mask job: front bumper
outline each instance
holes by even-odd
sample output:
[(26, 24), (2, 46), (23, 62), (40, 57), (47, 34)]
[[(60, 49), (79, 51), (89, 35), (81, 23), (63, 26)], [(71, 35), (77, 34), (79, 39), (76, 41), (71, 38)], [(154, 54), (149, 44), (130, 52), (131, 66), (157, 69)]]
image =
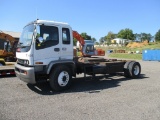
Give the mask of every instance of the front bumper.
[(21, 80), (27, 83), (35, 84), (36, 83), (35, 76), (35, 72), (34, 67), (27, 67), (20, 65), (16, 63), (15, 66), (15, 72), (17, 77)]

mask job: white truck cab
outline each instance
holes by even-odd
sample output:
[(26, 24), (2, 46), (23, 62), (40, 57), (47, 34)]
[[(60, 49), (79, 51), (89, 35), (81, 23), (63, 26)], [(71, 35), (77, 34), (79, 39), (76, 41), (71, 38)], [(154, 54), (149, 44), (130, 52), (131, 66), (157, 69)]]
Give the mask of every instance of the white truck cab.
[(70, 66), (74, 66), (73, 59), (73, 45), (72, 30), (70, 26), (66, 23), (51, 21), (41, 20), (37, 20), (30, 23), (25, 26), (21, 35), (17, 48), (16, 56), (17, 58), (17, 62), (15, 65), (15, 71), (18, 78), (28, 83), (32, 83), (33, 84), (37, 82), (35, 78), (42, 78), (41, 76), (49, 74), (53, 68), (54, 65), (61, 64), (66, 64)]

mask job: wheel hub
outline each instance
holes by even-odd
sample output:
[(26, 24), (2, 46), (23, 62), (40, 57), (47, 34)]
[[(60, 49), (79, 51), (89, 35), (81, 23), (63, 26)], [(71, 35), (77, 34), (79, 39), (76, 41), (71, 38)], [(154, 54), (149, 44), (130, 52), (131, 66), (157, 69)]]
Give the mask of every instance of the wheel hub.
[(59, 74), (58, 79), (58, 84), (63, 87), (67, 85), (69, 81), (69, 76), (68, 72), (64, 71), (63, 71)]
[(139, 74), (140, 69), (138, 65), (137, 64), (134, 68), (134, 74), (137, 75)]
[(67, 76), (63, 76), (63, 82), (65, 82), (67, 78), (65, 77)]

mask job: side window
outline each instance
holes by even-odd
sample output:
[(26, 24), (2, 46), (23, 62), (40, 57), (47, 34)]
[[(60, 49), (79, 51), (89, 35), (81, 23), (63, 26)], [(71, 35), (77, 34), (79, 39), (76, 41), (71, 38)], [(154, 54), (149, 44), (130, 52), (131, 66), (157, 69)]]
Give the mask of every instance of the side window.
[(39, 28), (39, 30), (37, 30), (37, 38), (40, 37), (44, 40), (40, 42), (38, 40), (36, 43), (36, 49), (42, 49), (57, 45), (59, 42), (59, 37), (58, 28), (53, 26), (49, 26), (41, 25)]
[(43, 39), (46, 40), (50, 39), (49, 38), (49, 34), (48, 33), (44, 33), (43, 35)]
[(62, 43), (65, 44), (70, 44), (70, 40), (71, 42), (70, 37), (70, 32), (68, 28), (62, 28)]

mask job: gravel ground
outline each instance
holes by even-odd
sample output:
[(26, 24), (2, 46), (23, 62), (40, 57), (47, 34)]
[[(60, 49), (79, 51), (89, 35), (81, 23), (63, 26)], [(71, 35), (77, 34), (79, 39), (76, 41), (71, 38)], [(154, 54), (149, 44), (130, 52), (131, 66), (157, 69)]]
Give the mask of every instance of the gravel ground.
[(75, 79), (74, 80), (72, 88), (64, 92), (59, 93), (52, 91), (48, 83), (42, 84), (35, 86), (27, 84), (19, 80), (15, 77), (10, 77), (0, 78), (0, 120), (63, 120), (124, 120), (160, 120), (160, 62), (139, 61), (142, 67), (141, 77), (138, 79), (128, 79), (120, 75), (115, 76), (111, 76), (107, 75), (98, 77), (99, 81), (91, 80), (88, 76), (86, 80), (82, 79), (82, 75)]

